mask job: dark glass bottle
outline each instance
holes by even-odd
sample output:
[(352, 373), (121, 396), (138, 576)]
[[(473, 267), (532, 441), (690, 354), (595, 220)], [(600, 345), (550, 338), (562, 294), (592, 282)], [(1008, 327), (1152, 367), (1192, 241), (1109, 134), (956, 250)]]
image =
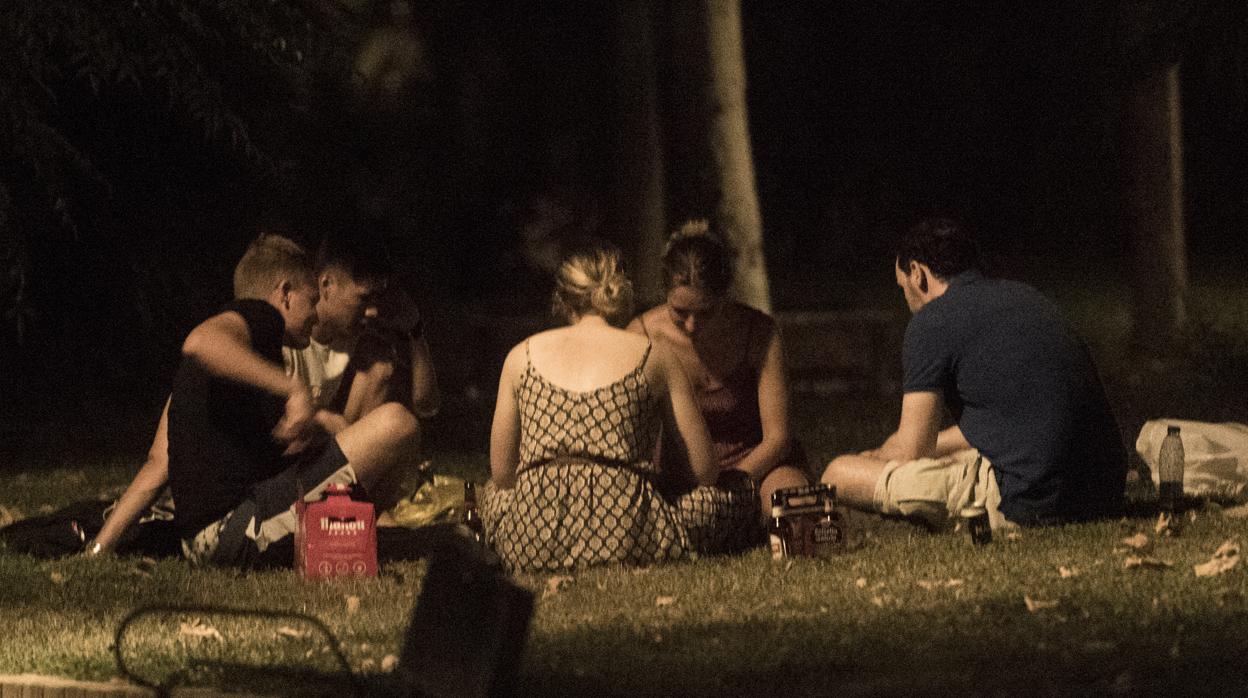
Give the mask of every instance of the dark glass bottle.
[(784, 508), (780, 492), (773, 492), (771, 496), (771, 516), (769, 520), (768, 531), (772, 560), (781, 560), (788, 556), (789, 538), (788, 527), (784, 519)]
[(1178, 426), (1169, 426), (1160, 448), (1158, 465), (1160, 506), (1163, 511), (1172, 514), (1178, 509), (1183, 497), (1183, 482), (1185, 454)]
[(466, 480), (464, 488), (464, 505), (462, 521), (463, 525), (468, 528), (475, 541), (480, 544), (484, 544), (485, 540), (484, 526), (478, 509), (475, 491), (475, 483)]

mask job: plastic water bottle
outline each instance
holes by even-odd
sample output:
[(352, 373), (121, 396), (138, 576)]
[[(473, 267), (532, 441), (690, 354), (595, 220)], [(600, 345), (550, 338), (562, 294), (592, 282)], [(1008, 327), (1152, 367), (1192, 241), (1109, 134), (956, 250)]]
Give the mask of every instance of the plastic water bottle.
[(1183, 497), (1184, 449), (1180, 435), (1180, 426), (1169, 426), (1160, 448), (1158, 465), (1159, 477), (1159, 500), (1162, 511), (1173, 514), (1177, 511)]

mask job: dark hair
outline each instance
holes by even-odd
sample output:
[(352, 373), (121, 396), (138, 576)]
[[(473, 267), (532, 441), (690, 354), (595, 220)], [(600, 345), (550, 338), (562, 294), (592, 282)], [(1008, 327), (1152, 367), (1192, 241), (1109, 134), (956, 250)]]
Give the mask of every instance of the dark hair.
[(323, 239), (318, 249), (317, 266), (319, 272), (331, 267), (339, 268), (357, 282), (385, 285), (393, 279), (394, 271), (390, 257), (384, 243), (380, 238), (370, 234), (356, 235), (330, 234)]
[(899, 240), (895, 249), (897, 267), (906, 270), (912, 261), (927, 265), (938, 278), (946, 279), (968, 270), (980, 269), (981, 264), (978, 246), (972, 238), (968, 236), (957, 222), (946, 218), (929, 218), (911, 227)]
[(732, 249), (719, 237), (712, 232), (706, 221), (689, 221), (674, 233), (670, 239), (662, 260), (663, 278), (664, 287), (668, 290), (684, 285), (700, 288), (717, 297), (726, 296), (732, 284), (734, 275)]

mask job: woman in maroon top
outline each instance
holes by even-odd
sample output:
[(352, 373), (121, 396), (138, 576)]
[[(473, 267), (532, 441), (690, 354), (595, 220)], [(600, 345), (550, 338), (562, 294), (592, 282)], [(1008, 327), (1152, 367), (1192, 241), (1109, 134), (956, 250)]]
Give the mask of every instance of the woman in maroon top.
[[(689, 222), (673, 235), (662, 260), (667, 301), (635, 318), (628, 327), (668, 345), (688, 375), (708, 428), (722, 473), (737, 471), (747, 474), (759, 491), (763, 513), (769, 511), (771, 493), (780, 488), (808, 485), (802, 454), (790, 435), (787, 381), (780, 338), (774, 320), (763, 312), (727, 298), (734, 274), (731, 250), (701, 221)], [(664, 448), (664, 458), (672, 452)]]

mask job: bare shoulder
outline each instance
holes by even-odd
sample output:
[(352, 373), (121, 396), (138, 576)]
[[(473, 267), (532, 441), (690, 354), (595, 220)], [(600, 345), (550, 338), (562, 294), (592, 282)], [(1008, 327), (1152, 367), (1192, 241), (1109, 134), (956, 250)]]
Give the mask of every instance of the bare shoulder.
[(773, 317), (767, 313), (754, 307), (733, 300), (730, 307), (734, 317), (734, 324), (744, 330), (753, 330), (753, 334), (769, 334), (774, 331), (776, 323)]
[(666, 385), (668, 373), (675, 367), (680, 367), (671, 348), (665, 342), (651, 342), (649, 357), (645, 369), (650, 380), (658, 380), (660, 385)]
[(773, 344), (779, 346), (780, 338), (776, 322), (772, 316), (765, 312), (750, 306), (734, 301), (729, 308), (731, 329), (730, 333), (735, 339), (743, 344), (748, 343), (745, 349), (748, 362), (756, 368), (763, 364)]
[(514, 346), (508, 353), (503, 364), (502, 373), (504, 377), (513, 377), (519, 375), (527, 361), (527, 345), (531, 338), (523, 341)]
[(672, 341), (680, 333), (673, 323), (666, 303), (654, 307), (637, 316), (634, 320), (635, 323), (643, 323), (647, 335), (654, 339), (665, 341)]

